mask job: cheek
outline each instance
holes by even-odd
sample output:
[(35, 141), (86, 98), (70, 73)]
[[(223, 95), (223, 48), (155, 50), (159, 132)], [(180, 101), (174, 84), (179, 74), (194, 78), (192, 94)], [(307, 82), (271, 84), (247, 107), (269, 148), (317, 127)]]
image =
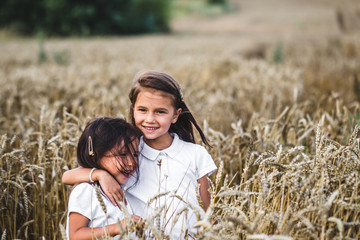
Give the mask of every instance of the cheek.
[(117, 160), (111, 159), (105, 159), (107, 160), (102, 160), (100, 165), (103, 169), (107, 171), (111, 174), (113, 175), (117, 173), (118, 169), (118, 167), (116, 161)]
[(137, 124), (137, 126), (141, 123), (142, 119), (138, 117), (134, 116), (134, 122), (136, 126)]
[(133, 116), (135, 122), (138, 121), (139, 121), (139, 120), (141, 117), (142, 116), (137, 113), (135, 112), (134, 111)]

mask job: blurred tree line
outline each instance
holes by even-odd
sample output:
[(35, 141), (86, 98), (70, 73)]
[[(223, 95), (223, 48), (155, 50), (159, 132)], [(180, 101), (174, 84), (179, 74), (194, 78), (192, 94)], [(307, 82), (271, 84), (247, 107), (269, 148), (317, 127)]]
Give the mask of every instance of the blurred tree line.
[(206, 1), (210, 4), (225, 4), (228, 2), (225, 0), (208, 0)]
[(72, 35), (83, 36), (98, 35), (131, 34), (153, 32), (165, 32), (169, 31), (170, 10), (170, 0), (65, 0), (0, 0), (0, 28), (5, 28), (23, 35), (34, 35), (40, 33), (49, 36), (68, 36)]

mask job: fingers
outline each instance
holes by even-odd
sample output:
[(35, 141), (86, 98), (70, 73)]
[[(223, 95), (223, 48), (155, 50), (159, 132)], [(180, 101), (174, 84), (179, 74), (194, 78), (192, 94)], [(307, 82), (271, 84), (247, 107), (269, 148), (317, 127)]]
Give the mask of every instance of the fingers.
[(126, 199), (125, 194), (122, 190), (121, 188), (121, 195), (122, 199), (121, 199), (125, 204), (126, 206), (127, 204), (127, 203)]
[(123, 203), (127, 204), (124, 194), (124, 193), (120, 187), (119, 188), (103, 190), (105, 194), (109, 199), (114, 206), (118, 206), (121, 210), (121, 204), (120, 206), (119, 202), (125, 202)]
[(117, 204), (116, 205), (120, 207), (119, 205), (121, 205), (118, 203), (122, 202), (123, 198), (121, 195), (122, 194), (116, 193), (113, 194), (113, 195), (115, 199)]
[(119, 203), (123, 202), (126, 206), (127, 202), (123, 192), (121, 191), (122, 192), (117, 192), (113, 195), (115, 195), (116, 202), (118, 207), (121, 209), (121, 204)]
[(120, 207), (118, 203), (119, 201), (123, 201), (124, 197), (124, 194), (118, 182), (114, 179), (112, 175), (105, 171), (102, 171), (98, 178), (100, 185), (106, 195), (110, 200), (114, 206), (118, 206)]
[(135, 222), (141, 222), (142, 220), (142, 218), (140, 216), (136, 215), (131, 215), (132, 220)]
[(122, 201), (125, 202), (126, 205), (126, 201), (124, 192), (123, 192), (121, 188), (120, 190), (116, 192), (116, 193), (118, 200), (118, 201)]
[(114, 206), (118, 205), (116, 204), (116, 200), (111, 192), (109, 192), (105, 190), (103, 190), (103, 191), (108, 198)]

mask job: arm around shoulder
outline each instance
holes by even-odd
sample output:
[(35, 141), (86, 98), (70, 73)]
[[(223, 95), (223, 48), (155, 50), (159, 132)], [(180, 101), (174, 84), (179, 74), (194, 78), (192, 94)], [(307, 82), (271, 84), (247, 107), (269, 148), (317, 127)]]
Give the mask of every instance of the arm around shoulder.
[(109, 177), (113, 177), (106, 171), (101, 169), (96, 169), (92, 171), (92, 170), (93, 169), (89, 168), (78, 167), (71, 170), (65, 171), (62, 177), (62, 183), (66, 184), (71, 185), (77, 184), (85, 182), (90, 182), (90, 172), (91, 174), (91, 179), (94, 181), (100, 181)]
[(91, 172), (90, 168), (85, 168), (80, 167), (64, 172), (62, 179), (62, 183), (72, 185), (81, 183), (86, 182), (90, 182), (90, 173), (91, 173), (91, 177), (93, 181), (99, 181), (101, 187), (104, 192), (115, 206), (118, 205), (120, 208), (119, 202), (124, 200), (124, 194), (119, 183), (115, 180), (111, 174), (106, 171), (101, 169), (97, 169)]
[(62, 183), (70, 185), (78, 184), (84, 182), (90, 182), (89, 175), (89, 174), (91, 170), (90, 168), (85, 168), (79, 167), (71, 170), (65, 171), (62, 177)]

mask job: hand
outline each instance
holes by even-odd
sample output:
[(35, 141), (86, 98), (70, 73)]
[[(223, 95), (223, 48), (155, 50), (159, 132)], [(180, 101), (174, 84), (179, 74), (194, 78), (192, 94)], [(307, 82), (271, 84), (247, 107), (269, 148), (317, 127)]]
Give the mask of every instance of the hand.
[(122, 227), (124, 228), (128, 227), (128, 230), (131, 232), (135, 232), (138, 237), (144, 237), (144, 225), (145, 223), (141, 217), (136, 215), (131, 215), (131, 218), (130, 223), (128, 218), (123, 219), (121, 222)]
[(142, 221), (142, 218), (140, 216), (136, 215), (131, 215), (132, 220), (136, 223), (138, 223)]
[(93, 179), (97, 180), (106, 196), (110, 199), (114, 206), (118, 206), (121, 210), (121, 207), (120, 202), (125, 202), (123, 203), (127, 204), (126, 201), (123, 190), (122, 190), (121, 186), (117, 181), (111, 174), (104, 170), (95, 170), (93, 173)]
[(139, 224), (143, 224), (142, 222), (142, 218), (140, 216), (136, 215), (131, 215), (131, 220), (129, 221), (129, 219), (128, 218), (124, 218), (121, 222), (122, 227), (124, 227), (125, 228), (128, 224), (129, 226), (130, 222), (133, 222), (136, 224), (141, 223)]
[(141, 217), (136, 215), (131, 215), (132, 220), (135, 222), (135, 227), (134, 231), (139, 238), (143, 239), (145, 237), (144, 232), (145, 223)]

